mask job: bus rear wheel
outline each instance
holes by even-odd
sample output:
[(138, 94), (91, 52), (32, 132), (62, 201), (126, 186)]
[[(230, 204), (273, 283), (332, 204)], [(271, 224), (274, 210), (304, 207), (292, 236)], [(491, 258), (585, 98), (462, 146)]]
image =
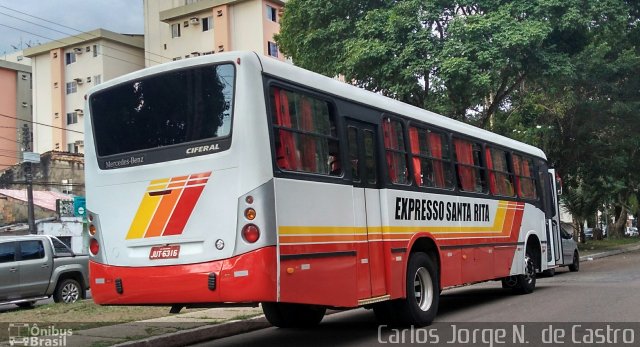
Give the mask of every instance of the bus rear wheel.
[(326, 309), (325, 307), (311, 305), (288, 303), (263, 302), (262, 307), (263, 311), (269, 323), (277, 327), (284, 328), (306, 328), (313, 327), (319, 324), (325, 315)]
[(421, 326), (429, 325), (435, 319), (439, 304), (440, 292), (437, 268), (433, 261), (426, 253), (421, 252), (417, 252), (410, 255), (407, 267), (406, 284), (406, 298), (394, 301), (394, 310), (401, 324)]
[(524, 274), (518, 275), (516, 276), (517, 280), (517, 284), (513, 288), (517, 293), (524, 294), (528, 294), (533, 292), (535, 288), (536, 284), (536, 278), (535, 255), (533, 251), (530, 247), (527, 247), (524, 262), (525, 260), (525, 265)]

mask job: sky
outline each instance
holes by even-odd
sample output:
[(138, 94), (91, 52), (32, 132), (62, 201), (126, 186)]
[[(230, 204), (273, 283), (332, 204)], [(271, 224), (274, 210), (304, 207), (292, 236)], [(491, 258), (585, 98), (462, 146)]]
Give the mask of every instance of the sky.
[[(144, 34), (143, 0), (137, 0), (0, 0), (0, 55), (12, 52), (18, 49), (40, 44), (100, 28), (120, 33), (133, 34)], [(60, 26), (52, 23), (64, 25)]]

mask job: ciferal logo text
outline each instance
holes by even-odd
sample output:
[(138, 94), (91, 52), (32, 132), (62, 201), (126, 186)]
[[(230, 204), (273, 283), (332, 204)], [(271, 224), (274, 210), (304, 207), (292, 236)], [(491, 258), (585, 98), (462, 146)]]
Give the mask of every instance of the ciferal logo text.
[(214, 151), (219, 150), (219, 144), (213, 144), (209, 145), (199, 146), (189, 148), (186, 150), (186, 154), (193, 154), (197, 153)]

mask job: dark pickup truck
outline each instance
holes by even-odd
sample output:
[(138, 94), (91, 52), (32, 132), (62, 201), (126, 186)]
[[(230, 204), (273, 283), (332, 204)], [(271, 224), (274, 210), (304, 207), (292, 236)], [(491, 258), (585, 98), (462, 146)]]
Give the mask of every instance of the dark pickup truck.
[(88, 255), (75, 255), (64, 243), (54, 237), (39, 235), (27, 235), (23, 236), (0, 236), (0, 305), (15, 304), (21, 307), (31, 307), (37, 300), (46, 299), (52, 296), (55, 302), (70, 303), (85, 298), (86, 291), (89, 287), (88, 272)]

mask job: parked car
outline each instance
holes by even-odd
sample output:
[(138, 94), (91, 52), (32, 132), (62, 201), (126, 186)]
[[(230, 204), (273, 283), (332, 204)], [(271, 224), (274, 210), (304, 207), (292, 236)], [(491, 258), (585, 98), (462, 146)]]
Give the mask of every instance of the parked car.
[[(573, 238), (572, 234), (561, 228), (560, 232), (562, 248), (562, 254), (560, 260), (557, 265), (560, 267), (568, 267), (571, 272), (575, 272), (579, 271), (580, 261), (579, 251), (577, 246), (577, 242)], [(544, 275), (549, 276), (554, 276), (555, 272), (555, 268), (554, 268), (543, 271)], [(586, 228), (585, 233), (586, 235)]]
[(26, 235), (24, 236), (4, 236), (0, 237), (0, 288), (0, 305), (9, 304), (15, 304), (21, 307), (31, 307), (38, 300), (45, 299), (52, 296), (55, 302), (70, 303), (85, 298), (86, 291), (89, 287), (88, 270), (88, 255), (75, 255), (64, 243), (52, 236), (36, 235)]
[(586, 228), (584, 229), (585, 239), (588, 240), (593, 239), (593, 228)]
[(627, 227), (625, 231), (625, 236), (636, 237), (634, 236), (639, 236), (638, 228), (636, 227)]

